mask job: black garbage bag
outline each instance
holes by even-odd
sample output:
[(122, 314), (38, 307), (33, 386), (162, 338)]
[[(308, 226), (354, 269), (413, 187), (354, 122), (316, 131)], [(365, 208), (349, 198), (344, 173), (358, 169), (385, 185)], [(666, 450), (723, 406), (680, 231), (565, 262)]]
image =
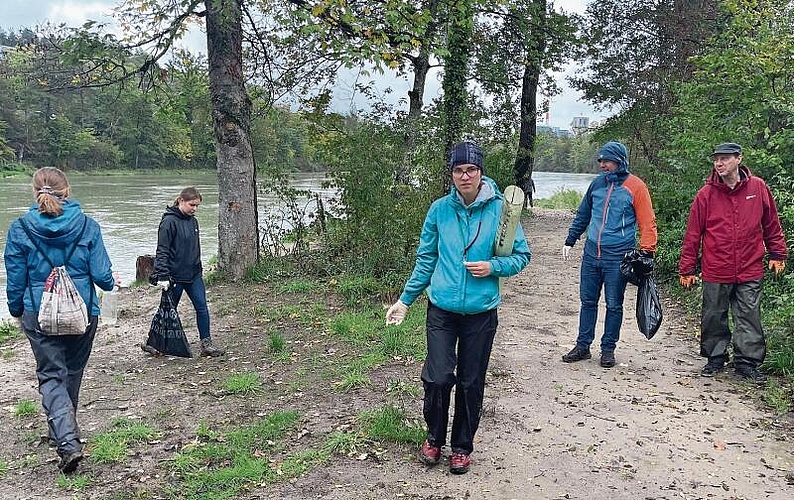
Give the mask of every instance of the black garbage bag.
[(651, 339), (656, 333), (661, 325), (663, 317), (663, 313), (656, 283), (652, 273), (643, 277), (638, 286), (636, 310), (636, 317), (639, 330), (644, 334), (647, 339)]
[(145, 345), (150, 347), (162, 354), (183, 357), (192, 357), (190, 347), (185, 335), (178, 313), (173, 301), (170, 290), (162, 292), (160, 305), (152, 320), (147, 341)]
[(654, 269), (654, 259), (651, 253), (643, 251), (637, 249), (633, 249), (625, 254), (620, 266), (621, 274), (632, 284), (638, 286), (644, 278), (651, 275)]

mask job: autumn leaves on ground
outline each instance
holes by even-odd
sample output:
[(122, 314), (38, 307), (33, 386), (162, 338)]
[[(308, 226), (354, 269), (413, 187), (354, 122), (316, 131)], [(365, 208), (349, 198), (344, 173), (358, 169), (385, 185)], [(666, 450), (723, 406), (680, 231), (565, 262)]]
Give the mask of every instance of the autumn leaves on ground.
[[(124, 292), (118, 326), (101, 327), (85, 377), (78, 416), (89, 455), (73, 476), (58, 475), (54, 453), (40, 438), (47, 428), (38, 401), (32, 355), (25, 339), (16, 336), (2, 343), (0, 402), (0, 498), (132, 498), (513, 499), (786, 499), (794, 497), (794, 450), (790, 415), (777, 415), (759, 398), (759, 389), (736, 378), (730, 371), (712, 379), (700, 379), (695, 325), (666, 300), (663, 328), (650, 342), (637, 332), (633, 316), (634, 290), (630, 286), (616, 368), (603, 369), (596, 358), (567, 366), (559, 357), (573, 345), (578, 315), (578, 260), (563, 262), (558, 255), (570, 217), (568, 212), (538, 210), (524, 221), (534, 260), (523, 273), (505, 282), (498, 334), (490, 367), (482, 424), (475, 443), (472, 471), (462, 476), (449, 475), (446, 448), (441, 465), (428, 469), (416, 460), (414, 450), (423, 437), (420, 371), (424, 352), (423, 304), (415, 304), (403, 325), (386, 327), (376, 284), (367, 280), (313, 280), (275, 275), (260, 284), (210, 286), (209, 293), (215, 340), (228, 350), (224, 358), (149, 358), (139, 348), (159, 300), (155, 289), (137, 288)], [(194, 348), (197, 337), (189, 303), (179, 309)]]

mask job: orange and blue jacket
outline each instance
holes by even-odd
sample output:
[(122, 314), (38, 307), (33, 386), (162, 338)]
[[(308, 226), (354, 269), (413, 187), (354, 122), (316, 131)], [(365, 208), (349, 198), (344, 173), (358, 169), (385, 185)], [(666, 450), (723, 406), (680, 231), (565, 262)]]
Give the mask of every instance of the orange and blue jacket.
[(628, 172), (628, 162), (622, 161), (615, 171), (602, 173), (592, 181), (577, 211), (575, 218), (570, 227), (565, 244), (572, 247), (585, 231), (587, 232), (584, 253), (597, 259), (610, 260), (621, 260), (627, 252), (637, 247), (637, 233), (639, 229), (639, 249), (655, 253), (657, 242), (657, 231), (655, 217), (649, 192), (645, 183), (638, 177)]

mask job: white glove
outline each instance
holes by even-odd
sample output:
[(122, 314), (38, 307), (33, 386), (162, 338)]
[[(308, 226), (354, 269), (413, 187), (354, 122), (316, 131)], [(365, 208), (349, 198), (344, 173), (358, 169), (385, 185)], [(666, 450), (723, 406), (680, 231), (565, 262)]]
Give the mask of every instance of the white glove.
[(564, 245), (562, 249), (562, 252), (563, 260), (566, 261), (570, 259), (570, 254), (573, 247), (568, 245)]
[(165, 280), (163, 281), (158, 281), (157, 284), (162, 290), (163, 291), (167, 291), (170, 287), (170, 282), (169, 280)]
[(401, 324), (404, 320), (407, 314), (408, 310), (408, 306), (398, 300), (398, 301), (391, 306), (388, 310), (386, 314), (386, 325), (397, 325)]

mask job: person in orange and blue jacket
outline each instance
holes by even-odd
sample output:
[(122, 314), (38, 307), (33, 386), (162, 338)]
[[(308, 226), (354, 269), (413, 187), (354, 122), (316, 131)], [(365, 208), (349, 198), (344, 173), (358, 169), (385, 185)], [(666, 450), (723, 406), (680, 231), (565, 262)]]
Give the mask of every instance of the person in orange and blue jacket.
[(762, 179), (753, 175), (742, 163), (742, 147), (735, 143), (722, 143), (712, 152), (713, 170), (705, 185), (698, 191), (691, 207), (687, 228), (684, 236), (679, 268), (681, 285), (688, 289), (695, 283), (698, 254), (702, 248), (701, 262), (703, 287), (700, 354), (709, 360), (700, 373), (708, 378), (722, 371), (728, 358), (727, 348), (732, 339), (728, 323), (728, 308), (732, 311), (734, 327), (733, 340), (734, 367), (738, 376), (758, 382), (765, 382), (765, 375), (757, 370), (764, 360), (766, 352), (765, 338), (760, 319), (760, 307), (764, 270), (763, 258), (769, 253), (769, 268), (777, 274), (784, 272), (787, 255), (787, 248), (776, 206), (769, 189)]
[(638, 227), (640, 232), (639, 250), (647, 256), (652, 256), (656, 250), (657, 236), (655, 217), (649, 192), (644, 182), (634, 174), (629, 173), (628, 153), (625, 145), (619, 142), (606, 142), (599, 151), (598, 161), (601, 171), (600, 175), (591, 182), (571, 225), (563, 249), (563, 259), (568, 261), (573, 246), (586, 230), (587, 234), (580, 271), (580, 301), (579, 329), (576, 346), (561, 358), (566, 364), (591, 358), (590, 345), (594, 341), (599, 299), (603, 287), (606, 303), (606, 313), (604, 331), (601, 341), (601, 353), (600, 366), (610, 368), (616, 364), (615, 353), (622, 323), (624, 294), (627, 281), (620, 271), (620, 264), (625, 254), (637, 246), (636, 235)]

